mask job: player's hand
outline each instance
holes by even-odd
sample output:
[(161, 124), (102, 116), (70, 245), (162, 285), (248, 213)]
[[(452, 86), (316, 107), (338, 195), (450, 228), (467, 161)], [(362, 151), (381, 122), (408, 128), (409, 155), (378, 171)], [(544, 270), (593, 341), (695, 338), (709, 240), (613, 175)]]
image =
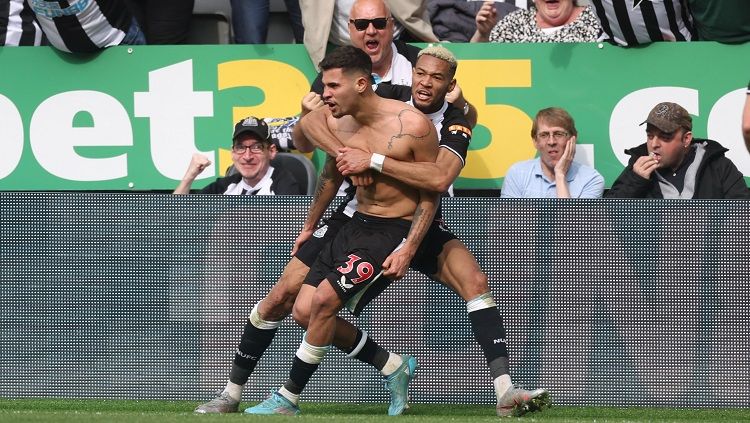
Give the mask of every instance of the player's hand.
[(567, 142), (565, 146), (564, 150), (554, 169), (555, 175), (560, 175), (564, 177), (567, 173), (573, 161), (575, 154), (575, 148), (577, 137), (572, 135)]
[(308, 92), (303, 98), (301, 104), (301, 116), (304, 116), (310, 112), (319, 108), (325, 106), (321, 96), (314, 92)]
[(651, 176), (654, 170), (658, 168), (660, 164), (653, 154), (648, 155), (639, 157), (633, 165), (633, 172), (645, 179), (650, 179)]
[(297, 237), (294, 242), (292, 250), (290, 254), (292, 256), (294, 256), (302, 245), (311, 237), (315, 230), (309, 229), (310, 230), (303, 229)]
[(206, 157), (198, 153), (194, 153), (191, 158), (191, 161), (185, 176), (187, 180), (188, 179), (193, 180), (209, 166), (213, 163)]
[(351, 180), (353, 185), (359, 187), (365, 187), (370, 185), (374, 183), (374, 179), (371, 170), (366, 171), (355, 175), (350, 175), (349, 177)]
[(488, 39), (492, 30), (497, 23), (497, 11), (492, 1), (485, 1), (478, 12), (475, 18), (477, 31), (483, 39)]
[(456, 83), (453, 89), (446, 94), (445, 99), (450, 103), (455, 105), (456, 103), (459, 99), (463, 99), (463, 96), (462, 91), (458, 83)]
[(369, 170), (369, 167), (372, 154), (359, 149), (345, 147), (337, 149), (336, 164), (339, 171), (342, 175), (347, 176), (354, 174), (358, 174)]
[(383, 269), (383, 275), (394, 281), (402, 278), (405, 276), (415, 252), (408, 248), (404, 247), (396, 251), (395, 251), (388, 256), (382, 265)]

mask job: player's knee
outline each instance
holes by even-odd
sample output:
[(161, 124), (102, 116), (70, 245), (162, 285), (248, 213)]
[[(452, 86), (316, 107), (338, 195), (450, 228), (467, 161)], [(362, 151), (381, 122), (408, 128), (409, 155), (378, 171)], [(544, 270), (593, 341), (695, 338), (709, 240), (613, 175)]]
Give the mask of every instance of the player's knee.
[(321, 286), (316, 291), (312, 300), (311, 315), (314, 315), (322, 317), (329, 317), (337, 314), (340, 309), (340, 301), (333, 288), (327, 289)]
[(464, 299), (468, 300), (472, 299), (489, 291), (488, 280), (487, 275), (480, 270), (475, 270), (477, 271), (471, 273), (471, 275), (467, 278), (467, 282), (465, 288)]
[(291, 313), (302, 284), (302, 280), (285, 272), (276, 284), (264, 299), (259, 310), (261, 317), (267, 320), (281, 320)]
[(303, 328), (307, 329), (309, 322), (311, 312), (308, 301), (306, 305), (304, 305), (299, 302), (294, 303), (292, 314), (293, 318), (297, 324)]
[(263, 319), (275, 321), (282, 320), (292, 312), (292, 309), (299, 291), (299, 289), (290, 289), (288, 285), (277, 284), (262, 301), (259, 309), (259, 313)]

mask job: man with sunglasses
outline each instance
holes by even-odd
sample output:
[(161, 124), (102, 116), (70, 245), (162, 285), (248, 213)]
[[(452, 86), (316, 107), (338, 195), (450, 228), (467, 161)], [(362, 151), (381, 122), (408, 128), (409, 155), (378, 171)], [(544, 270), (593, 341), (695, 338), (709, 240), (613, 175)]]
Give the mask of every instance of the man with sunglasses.
[(664, 102), (656, 105), (642, 124), (646, 124), (646, 144), (624, 151), (631, 156), (628, 165), (616, 180), (606, 197), (617, 198), (713, 199), (750, 199), (750, 190), (745, 183), (743, 175), (725, 154), (728, 150), (713, 140), (693, 138), (692, 129), (692, 117), (683, 107), (676, 103)]
[(574, 161), (577, 132), (573, 118), (564, 109), (554, 107), (542, 109), (538, 112), (532, 124), (531, 137), (538, 154), (537, 158), (512, 164), (504, 179), (501, 196), (505, 198), (601, 198), (604, 190), (604, 178), (593, 168)]
[[(202, 189), (199, 193), (208, 194), (245, 195), (300, 195), (305, 194), (294, 177), (287, 169), (275, 168), (270, 164), (277, 152), (276, 147), (269, 139), (269, 129), (265, 121), (259, 118), (251, 116), (236, 123), (233, 136), (232, 159), (236, 173), (220, 178)], [(185, 175), (173, 194), (189, 194), (194, 179), (212, 163), (208, 158), (197, 153), (192, 156), (191, 162)]]
[[(416, 47), (394, 39), (394, 20), (388, 7), (383, 0), (358, 0), (353, 3), (349, 17), (348, 28), (352, 45), (364, 51), (371, 58), (373, 66), (373, 77), (377, 94), (387, 98), (393, 98), (389, 86), (404, 87), (408, 90), (412, 81), (412, 69), (416, 61), (420, 49)], [(324, 105), (320, 95), (323, 89), (321, 73), (319, 74), (311, 86), (311, 92), (303, 97), (301, 117), (312, 111)], [(472, 126), (476, 124), (477, 110), (464, 98), (461, 89), (457, 88), (449, 94), (448, 101), (464, 112)], [(299, 128), (295, 128), (294, 133), (295, 147), (302, 152), (311, 152), (315, 147), (299, 132)]]

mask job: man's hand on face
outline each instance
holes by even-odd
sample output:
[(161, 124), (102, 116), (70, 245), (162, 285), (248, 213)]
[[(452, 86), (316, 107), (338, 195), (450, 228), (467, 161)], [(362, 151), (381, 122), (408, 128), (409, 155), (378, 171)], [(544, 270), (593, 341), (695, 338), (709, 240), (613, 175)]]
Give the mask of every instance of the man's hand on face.
[(656, 159), (654, 155), (650, 153), (650, 154), (646, 156), (642, 156), (637, 159), (633, 166), (633, 171), (638, 175), (645, 179), (650, 179), (653, 171), (660, 167), (660, 162)]
[(564, 150), (560, 158), (556, 164), (554, 170), (556, 175), (560, 175), (564, 177), (567, 173), (573, 161), (575, 154), (575, 149), (577, 138), (576, 136), (571, 136), (566, 143)]

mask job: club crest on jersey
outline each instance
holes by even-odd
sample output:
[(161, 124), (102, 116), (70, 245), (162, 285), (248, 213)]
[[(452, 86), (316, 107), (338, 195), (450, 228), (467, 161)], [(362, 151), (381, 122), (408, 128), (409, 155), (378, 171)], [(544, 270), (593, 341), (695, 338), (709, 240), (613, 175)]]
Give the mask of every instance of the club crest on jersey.
[(464, 126), (460, 125), (451, 125), (448, 129), (449, 132), (454, 135), (458, 134), (460, 132), (463, 137), (467, 139), (471, 137), (472, 133), (472, 131), (468, 128)]
[(313, 233), (313, 236), (317, 238), (321, 238), (326, 234), (328, 227), (326, 224), (318, 229)]

